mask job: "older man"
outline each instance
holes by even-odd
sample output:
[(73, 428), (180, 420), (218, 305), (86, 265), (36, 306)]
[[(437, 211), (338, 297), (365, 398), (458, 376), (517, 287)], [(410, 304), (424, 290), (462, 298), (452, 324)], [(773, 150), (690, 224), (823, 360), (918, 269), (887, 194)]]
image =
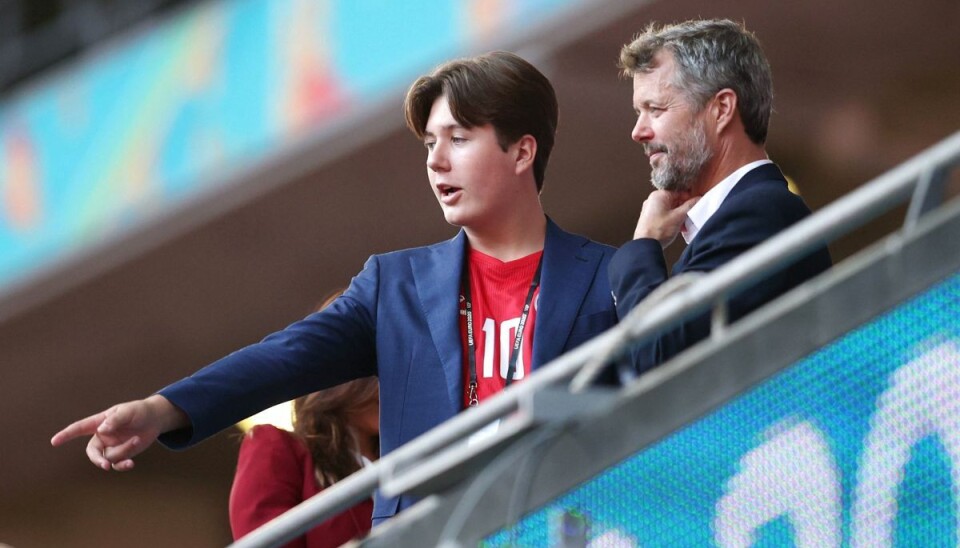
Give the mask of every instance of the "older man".
[[(811, 213), (799, 197), (791, 193), (779, 168), (768, 159), (765, 147), (773, 94), (770, 67), (756, 38), (739, 24), (726, 20), (698, 20), (662, 27), (651, 26), (621, 50), (620, 67), (633, 81), (633, 105), (638, 118), (631, 134), (650, 160), (654, 190), (644, 202), (632, 241), (618, 249), (608, 271), (621, 318), (669, 278), (663, 252), (680, 234), (688, 245), (671, 273), (710, 272)], [(729, 310), (732, 321), (830, 267), (831, 261), (825, 246), (733, 298)], [(639, 373), (667, 360), (709, 334), (709, 318), (704, 315), (668, 331), (634, 353), (634, 367)]]

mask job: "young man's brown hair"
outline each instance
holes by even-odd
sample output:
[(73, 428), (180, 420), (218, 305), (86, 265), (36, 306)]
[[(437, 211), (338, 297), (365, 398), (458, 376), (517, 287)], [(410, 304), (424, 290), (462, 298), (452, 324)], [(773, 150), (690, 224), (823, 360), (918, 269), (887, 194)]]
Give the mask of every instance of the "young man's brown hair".
[(542, 189), (547, 164), (554, 142), (558, 119), (558, 105), (554, 89), (548, 79), (532, 65), (515, 54), (498, 51), (474, 57), (455, 60), (441, 65), (430, 74), (415, 81), (408, 91), (404, 105), (406, 121), (409, 128), (420, 139), (424, 138), (426, 124), (433, 104), (438, 97), (445, 96), (455, 121), (467, 128), (491, 124), (495, 130), (500, 147), (504, 150), (528, 133), (538, 142), (533, 171), (538, 191)]

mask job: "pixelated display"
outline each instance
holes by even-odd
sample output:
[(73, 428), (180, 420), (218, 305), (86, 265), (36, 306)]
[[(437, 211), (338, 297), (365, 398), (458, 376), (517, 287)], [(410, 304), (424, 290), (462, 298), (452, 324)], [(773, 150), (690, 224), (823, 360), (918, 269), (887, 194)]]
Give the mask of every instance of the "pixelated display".
[(483, 546), (952, 546), (958, 545), (958, 489), (960, 485), (960, 275), (956, 275), (803, 359), (701, 419), (631, 457), (508, 528), (485, 539)]

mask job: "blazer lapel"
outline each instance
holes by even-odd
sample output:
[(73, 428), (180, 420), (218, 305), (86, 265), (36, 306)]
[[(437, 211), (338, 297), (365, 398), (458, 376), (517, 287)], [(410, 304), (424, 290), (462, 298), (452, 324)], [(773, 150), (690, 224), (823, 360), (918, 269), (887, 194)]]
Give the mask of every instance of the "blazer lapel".
[(462, 376), (462, 348), (459, 318), (459, 302), (461, 275), (463, 266), (466, 240), (465, 234), (462, 230), (457, 236), (446, 242), (430, 247), (426, 253), (411, 256), (410, 261), (418, 294), (432, 339), (437, 350), (446, 379), (446, 383), (451, 406), (455, 414), (462, 406), (463, 381)]
[(538, 302), (537, 317), (534, 334), (533, 353), (531, 371), (561, 354), (566, 344), (576, 318), (602, 258), (600, 251), (587, 249), (584, 238), (564, 232), (549, 218), (543, 256), (542, 280)]

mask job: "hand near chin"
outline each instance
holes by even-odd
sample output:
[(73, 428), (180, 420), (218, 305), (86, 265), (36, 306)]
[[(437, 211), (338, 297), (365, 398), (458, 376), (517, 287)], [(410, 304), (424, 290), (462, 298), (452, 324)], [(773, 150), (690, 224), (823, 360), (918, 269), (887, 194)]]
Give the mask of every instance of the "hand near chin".
[(686, 218), (687, 213), (697, 202), (700, 198), (686, 191), (654, 190), (647, 198), (643, 204), (634, 235), (634, 239), (649, 238), (657, 240), (663, 248), (667, 247), (675, 240), (681, 229)]

